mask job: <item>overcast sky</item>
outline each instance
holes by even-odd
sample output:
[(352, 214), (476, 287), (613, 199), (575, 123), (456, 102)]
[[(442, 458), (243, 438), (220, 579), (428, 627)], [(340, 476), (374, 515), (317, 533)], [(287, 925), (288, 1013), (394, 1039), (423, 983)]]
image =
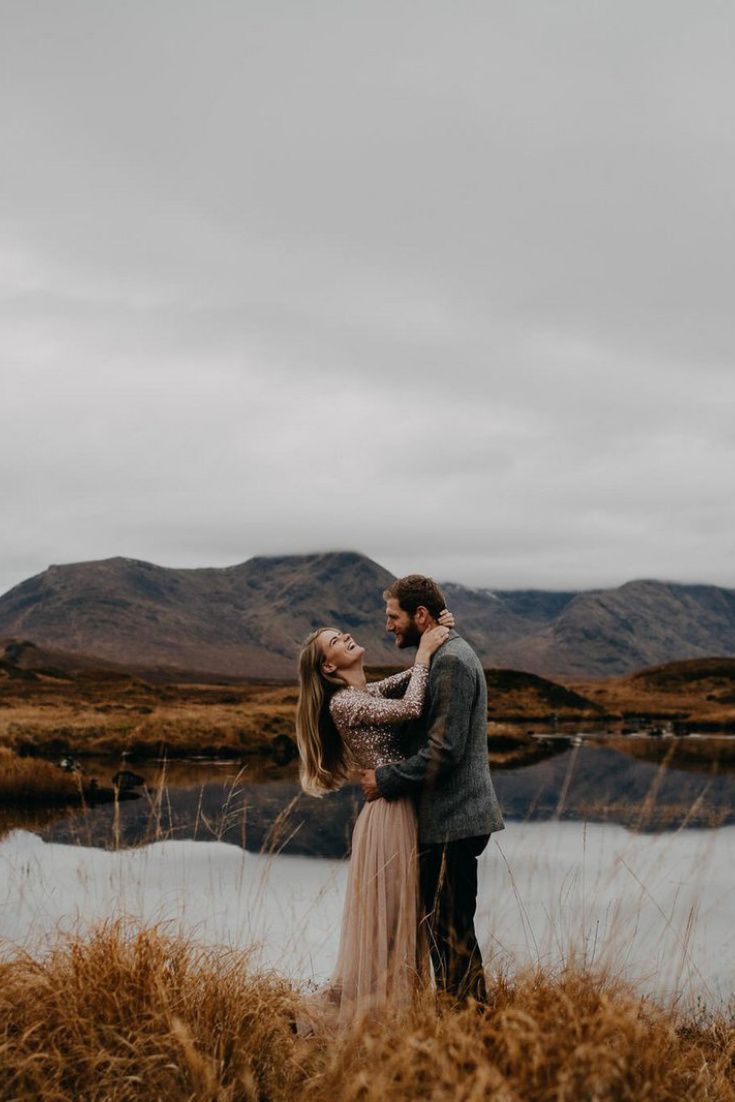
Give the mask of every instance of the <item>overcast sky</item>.
[(1, 499), (0, 592), (51, 564), (124, 555), (171, 566), (228, 565), (258, 554), (359, 549), (398, 573), (415, 569), (469, 585), (584, 589), (644, 577), (735, 584), (735, 4), (706, 0), (485, 0), (322, 2), (271, 0), (1, 0), (2, 190), (0, 197)]

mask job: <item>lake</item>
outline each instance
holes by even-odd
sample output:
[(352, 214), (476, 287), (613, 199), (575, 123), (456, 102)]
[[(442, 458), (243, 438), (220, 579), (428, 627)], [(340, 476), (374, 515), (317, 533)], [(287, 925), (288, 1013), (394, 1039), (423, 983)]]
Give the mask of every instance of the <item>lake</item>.
[[(735, 993), (735, 947), (729, 933), (735, 923), (735, 826), (731, 825), (734, 774), (711, 769), (672, 769), (597, 745), (566, 743), (530, 765), (493, 771), (507, 819), (507, 830), (494, 835), (481, 860), (477, 928), (489, 967), (514, 969), (527, 964), (559, 965), (571, 956), (626, 976), (657, 997), (722, 1007)], [(62, 932), (79, 929), (116, 914), (148, 922), (163, 922), (202, 942), (238, 946), (257, 944), (257, 961), (302, 981), (324, 981), (334, 961), (351, 825), (362, 801), (355, 787), (318, 801), (301, 795), (294, 770), (259, 761), (240, 772), (236, 766), (188, 763), (134, 765), (150, 786), (144, 797), (82, 811), (3, 813), (5, 836), (0, 843), (0, 935), (6, 953), (21, 945), (38, 952)], [(103, 778), (120, 763), (88, 763)]]

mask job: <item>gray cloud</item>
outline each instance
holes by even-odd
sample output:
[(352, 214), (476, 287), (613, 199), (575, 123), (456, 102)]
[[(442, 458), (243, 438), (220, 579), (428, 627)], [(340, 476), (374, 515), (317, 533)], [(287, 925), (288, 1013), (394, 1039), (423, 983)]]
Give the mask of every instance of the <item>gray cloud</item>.
[(54, 562), (125, 554), (173, 565), (226, 564), (260, 553), (354, 546), (399, 571), (415, 568), (474, 584), (579, 587), (653, 576), (735, 584), (735, 526), (732, 499), (735, 328), (731, 303), (735, 258), (734, 10), (713, 2), (372, 4), (220, 3), (11, 3), (2, 7), (2, 129), (7, 168), (2, 183), (0, 294), (2, 509), (1, 590)]

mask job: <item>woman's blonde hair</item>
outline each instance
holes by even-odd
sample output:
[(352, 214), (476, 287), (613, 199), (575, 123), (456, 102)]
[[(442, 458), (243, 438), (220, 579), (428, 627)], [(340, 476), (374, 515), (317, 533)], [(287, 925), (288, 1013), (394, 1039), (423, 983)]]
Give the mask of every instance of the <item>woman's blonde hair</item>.
[(346, 685), (342, 680), (323, 671), (324, 656), (318, 642), (320, 634), (329, 629), (324, 627), (311, 632), (304, 641), (299, 656), (299, 691), (296, 714), (296, 736), (300, 759), (300, 779), (303, 790), (312, 796), (320, 796), (341, 786), (353, 765), (351, 756), (333, 721), (329, 707), (332, 696)]

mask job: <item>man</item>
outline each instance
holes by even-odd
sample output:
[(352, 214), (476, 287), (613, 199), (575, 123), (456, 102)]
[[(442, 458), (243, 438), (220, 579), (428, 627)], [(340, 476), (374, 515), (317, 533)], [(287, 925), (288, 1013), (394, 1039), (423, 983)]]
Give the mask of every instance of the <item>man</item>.
[[(482, 1004), (488, 1001), (483, 966), (473, 924), (476, 909), (478, 856), (484, 849), (491, 833), (505, 827), (490, 775), (487, 751), (487, 697), (485, 675), (476, 653), (453, 629), (432, 660), (426, 711), (417, 726), (416, 752), (405, 760), (363, 772), (362, 786), (367, 799), (390, 799), (411, 791), (417, 796), (420, 880), (423, 907), (428, 929), (437, 987), (461, 1001), (470, 996)], [(432, 579), (412, 574), (393, 583), (385, 592), (387, 628), (394, 635), (397, 648), (416, 646), (424, 632), (435, 625), (445, 604), (443, 593)]]

